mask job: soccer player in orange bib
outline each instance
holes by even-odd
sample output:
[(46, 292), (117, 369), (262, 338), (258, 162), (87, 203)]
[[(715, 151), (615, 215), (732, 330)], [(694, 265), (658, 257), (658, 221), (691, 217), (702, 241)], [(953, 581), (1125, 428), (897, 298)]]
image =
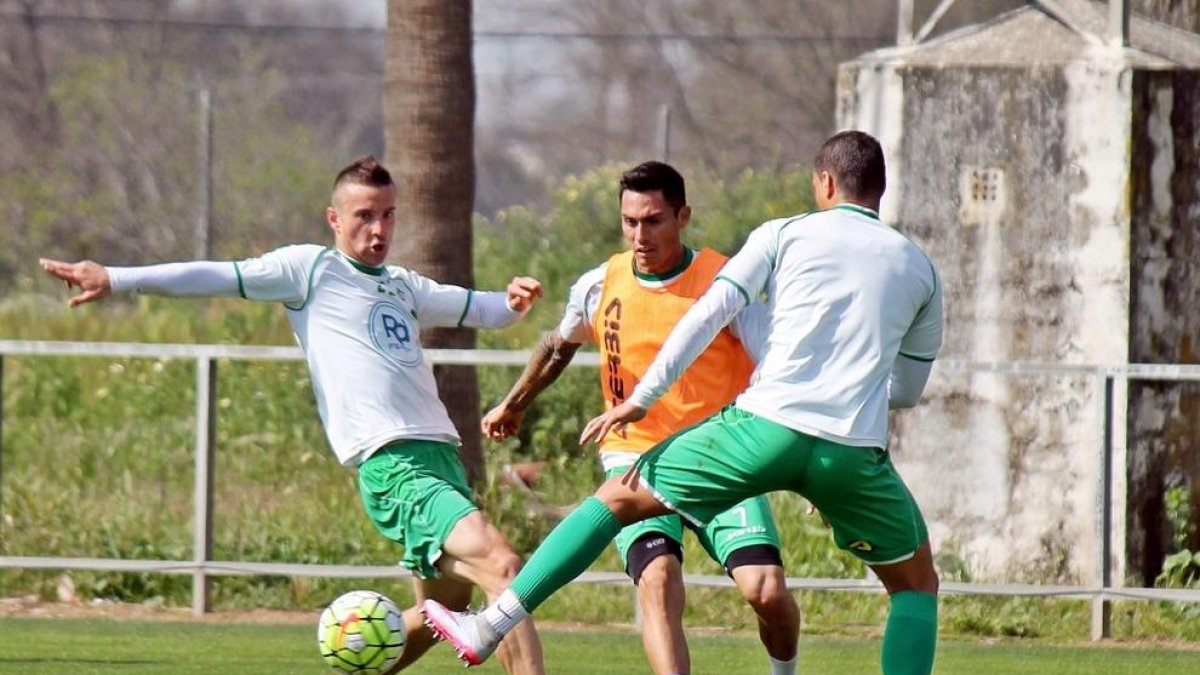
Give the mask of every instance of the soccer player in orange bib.
[[(527, 408), (540, 392), (556, 380), (583, 342), (596, 342), (600, 351), (600, 385), (608, 408), (624, 402), (656, 355), (678, 319), (706, 292), (727, 260), (725, 256), (710, 249), (692, 250), (680, 238), (690, 219), (684, 180), (674, 168), (661, 162), (646, 162), (624, 173), (620, 183), (621, 228), (630, 248), (583, 275), (573, 286), (561, 325), (541, 339), (525, 370), (505, 399), (481, 420), (486, 436), (499, 441), (517, 432)], [(600, 459), (608, 478), (626, 473), (639, 456), (674, 433), (704, 420), (732, 401), (747, 386), (766, 327), (765, 308), (757, 304), (720, 333), (668, 392), (648, 409), (646, 417), (599, 443)], [(705, 528), (692, 528), (708, 555), (724, 567), (758, 617), (760, 636), (770, 658), (772, 675), (795, 674), (800, 613), (785, 584), (777, 530), (766, 498), (759, 496), (745, 500), (713, 519)], [(682, 581), (682, 534), (687, 523), (676, 513), (635, 523), (620, 530), (615, 540), (629, 576), (637, 586), (643, 619), (643, 643), (652, 669), (659, 675), (690, 673), (690, 660), (682, 622), (686, 594)]]

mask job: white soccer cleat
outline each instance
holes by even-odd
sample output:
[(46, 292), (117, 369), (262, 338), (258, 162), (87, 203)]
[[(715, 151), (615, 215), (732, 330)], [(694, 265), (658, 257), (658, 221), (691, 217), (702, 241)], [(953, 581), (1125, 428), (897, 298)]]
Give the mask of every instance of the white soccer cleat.
[(482, 616), (470, 611), (462, 612), (453, 611), (434, 600), (427, 599), (422, 604), (420, 610), (425, 616), (425, 623), (431, 630), (436, 638), (446, 640), (456, 649), (458, 657), (464, 661), (468, 667), (482, 664), (495, 650), (499, 644), (501, 637), (497, 632)]

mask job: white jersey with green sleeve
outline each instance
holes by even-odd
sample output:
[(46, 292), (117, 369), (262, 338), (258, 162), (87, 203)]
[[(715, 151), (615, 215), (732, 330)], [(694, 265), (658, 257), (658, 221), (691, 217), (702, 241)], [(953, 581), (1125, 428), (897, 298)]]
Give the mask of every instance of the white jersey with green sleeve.
[(800, 217), (770, 221), (754, 231), (742, 251), (723, 268), (720, 277), (733, 283), (751, 298), (764, 292), (771, 321), (757, 380), (735, 401), (739, 407), (798, 430), (852, 446), (887, 447), (888, 380), (897, 356), (932, 362), (941, 346), (943, 322), (941, 288), (934, 265), (918, 247), (893, 228), (881, 223), (873, 210), (851, 205), (842, 206)]
[(330, 444), (342, 465), (357, 465), (385, 444), (404, 438), (460, 443), (458, 435), (437, 392), (432, 370), (419, 341), (420, 329), (435, 326), (498, 327), (520, 316), (507, 308), (507, 294), (476, 292), (457, 286), (438, 283), (397, 265), (370, 269), (336, 250), (316, 245), (294, 245), (235, 263), (240, 293), (247, 299), (283, 302), (295, 335), (307, 360), (319, 410)]
[(769, 221), (753, 231), (742, 249), (722, 269), (711, 289), (683, 318), (627, 401), (643, 408), (660, 395), (718, 329), (743, 305), (765, 295), (769, 322), (761, 356), (751, 386), (735, 400), (739, 408), (808, 434), (851, 446), (886, 447), (888, 435), (889, 383), (906, 369), (895, 369), (898, 358), (931, 363), (942, 342), (942, 294), (936, 270), (926, 255), (898, 231), (881, 223), (873, 210), (845, 203), (825, 211)]

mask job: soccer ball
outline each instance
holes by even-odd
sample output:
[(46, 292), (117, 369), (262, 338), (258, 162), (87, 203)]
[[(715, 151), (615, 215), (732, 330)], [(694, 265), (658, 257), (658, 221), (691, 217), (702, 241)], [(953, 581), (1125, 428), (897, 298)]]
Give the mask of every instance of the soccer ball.
[(399, 609), (389, 598), (373, 591), (355, 590), (338, 597), (322, 613), (318, 623), (317, 638), (321, 656), (335, 671), (360, 675), (383, 675), (399, 660), (404, 647), (406, 634), (404, 622)]

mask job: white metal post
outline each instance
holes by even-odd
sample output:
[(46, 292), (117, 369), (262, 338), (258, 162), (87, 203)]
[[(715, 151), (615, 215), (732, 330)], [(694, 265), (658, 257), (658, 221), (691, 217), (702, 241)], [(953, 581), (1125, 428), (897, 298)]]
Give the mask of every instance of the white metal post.
[[(3, 411), (4, 389), (4, 356), (0, 353), (0, 514), (3, 514)], [(0, 520), (0, 530), (3, 530), (3, 522)]]
[(195, 257), (200, 260), (207, 260), (211, 255), (211, 211), (213, 191), (212, 186), (212, 126), (211, 93), (208, 88), (201, 88), (197, 93), (197, 102), (199, 110), (198, 145), (198, 159), (199, 197), (197, 218), (195, 224)]
[(669, 105), (665, 104), (661, 104), (659, 108), (659, 142), (661, 161), (668, 164), (670, 160), (670, 124), (671, 110)]
[(913, 43), (922, 43), (936, 28), (938, 23), (941, 19), (955, 4), (956, 0), (942, 0), (922, 25), (913, 38)]
[(213, 525), (212, 521), (215, 432), (215, 400), (217, 384), (217, 363), (212, 357), (199, 357), (196, 361), (196, 412), (194, 510), (194, 531), (193, 560), (196, 566), (193, 576), (193, 613), (198, 616), (211, 611), (211, 581), (204, 568), (212, 557), (212, 546)]
[(1130, 12), (1128, 0), (1109, 0), (1108, 31), (1108, 37), (1111, 45), (1123, 48), (1129, 46), (1130, 18)]
[(633, 587), (634, 621), (635, 628), (639, 633), (643, 630), (644, 622), (644, 617), (637, 586), (636, 583)]
[[(1096, 378), (1099, 413), (1102, 425), (1097, 503), (1097, 563), (1096, 574), (1102, 588), (1105, 592), (1112, 587), (1112, 542), (1113, 442), (1114, 410), (1113, 377), (1107, 373)], [(1091, 637), (1094, 642), (1111, 637), (1112, 602), (1101, 595), (1092, 598)]]
[(898, 5), (897, 28), (897, 46), (910, 46), (913, 44), (914, 6), (913, 0), (899, 0)]

